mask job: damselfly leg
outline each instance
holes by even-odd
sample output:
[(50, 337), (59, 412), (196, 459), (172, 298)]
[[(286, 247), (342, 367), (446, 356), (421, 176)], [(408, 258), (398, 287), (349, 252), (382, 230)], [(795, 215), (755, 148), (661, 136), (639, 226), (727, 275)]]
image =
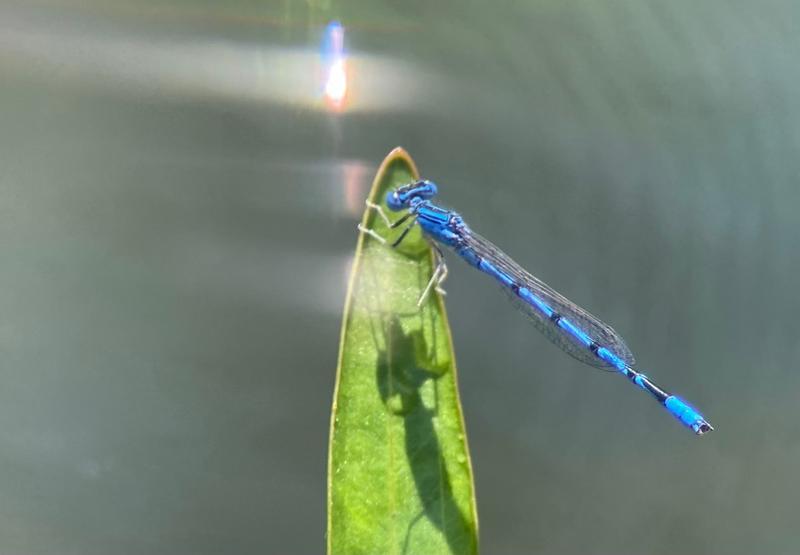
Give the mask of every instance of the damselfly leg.
[(436, 261), (436, 266), (430, 280), (421, 295), (417, 303), (417, 307), (421, 307), (429, 294), (431, 289), (434, 288), (440, 295), (446, 295), (446, 291), (441, 286), (447, 277), (448, 273), (448, 269), (441, 249), (436, 245), (431, 242), (431, 245), (434, 249)]
[[(440, 295), (447, 295), (441, 285), (447, 277), (448, 273), (448, 269), (441, 250), (435, 243), (430, 242), (431, 247), (434, 249), (436, 264), (434, 271), (429, 281), (417, 302), (418, 308), (422, 305), (430, 293), (431, 289), (435, 289)], [(392, 243), (388, 244), (391, 248), (397, 247), (405, 238), (416, 223), (417, 214), (410, 212), (407, 213), (397, 220), (393, 222), (390, 220), (381, 206), (367, 200), (365, 203), (368, 209), (376, 211), (379, 216), (384, 222), (388, 229), (395, 229), (410, 219), (411, 220), (401, 233)], [(382, 244), (387, 244), (387, 239), (376, 232), (358, 223), (359, 231), (377, 240)]]
[[(370, 202), (368, 199), (365, 203), (368, 209), (376, 211), (389, 229), (395, 229), (413, 217), (413, 219), (400, 235), (390, 246), (394, 248), (398, 246), (406, 236), (415, 223), (417, 216), (409, 212), (394, 222), (389, 219), (380, 205)], [(383, 244), (387, 243), (386, 239), (373, 230), (366, 227), (359, 223), (357, 227), (360, 232), (369, 235)]]

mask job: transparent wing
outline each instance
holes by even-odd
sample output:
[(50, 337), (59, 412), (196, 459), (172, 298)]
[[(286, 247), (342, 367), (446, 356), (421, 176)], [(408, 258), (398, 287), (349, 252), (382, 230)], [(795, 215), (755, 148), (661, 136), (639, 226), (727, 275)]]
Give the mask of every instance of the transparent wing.
[[(471, 232), (463, 237), (465, 246), (472, 249), (483, 258), (514, 279), (521, 286), (529, 290), (562, 316), (570, 320), (600, 346), (608, 349), (632, 368), (635, 364), (635, 358), (621, 336), (610, 326), (557, 292), (540, 280), (526, 271), (488, 240)], [(595, 367), (615, 370), (611, 365), (596, 356), (583, 345), (578, 343), (535, 307), (522, 300), (510, 290), (503, 286), (504, 290), (515, 305), (527, 315), (536, 328), (552, 342), (572, 357), (582, 362)]]

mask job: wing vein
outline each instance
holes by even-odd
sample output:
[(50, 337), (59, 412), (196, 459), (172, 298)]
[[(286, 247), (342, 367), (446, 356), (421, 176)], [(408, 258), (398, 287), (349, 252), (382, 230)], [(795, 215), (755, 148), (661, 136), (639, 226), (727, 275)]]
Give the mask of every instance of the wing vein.
[[(470, 231), (463, 238), (463, 245), (473, 250), (484, 259), (490, 262), (503, 272), (512, 277), (517, 284), (526, 288), (545, 302), (554, 310), (577, 326), (600, 346), (608, 349), (630, 366), (635, 366), (635, 359), (622, 337), (609, 325), (571, 301), (525, 270), (488, 240)], [(523, 300), (507, 287), (502, 287), (512, 301), (550, 341), (577, 360), (598, 368), (613, 369), (607, 362), (599, 358), (583, 345), (579, 344), (552, 321), (536, 308)]]

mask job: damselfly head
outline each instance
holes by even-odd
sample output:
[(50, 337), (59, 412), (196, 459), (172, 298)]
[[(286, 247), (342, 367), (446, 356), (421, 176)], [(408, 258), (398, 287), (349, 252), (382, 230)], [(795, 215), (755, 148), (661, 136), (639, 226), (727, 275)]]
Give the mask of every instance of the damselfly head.
[(438, 190), (434, 182), (427, 180), (419, 180), (400, 187), (387, 193), (386, 201), (389, 208), (394, 211), (398, 211), (409, 208), (419, 201), (429, 199), (435, 196)]

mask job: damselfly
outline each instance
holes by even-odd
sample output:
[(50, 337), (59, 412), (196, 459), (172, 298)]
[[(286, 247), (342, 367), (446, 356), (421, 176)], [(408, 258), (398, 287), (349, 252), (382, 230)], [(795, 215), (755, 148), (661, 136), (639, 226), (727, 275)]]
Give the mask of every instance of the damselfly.
[[(435, 249), (437, 265), (418, 302), (420, 307), (433, 288), (442, 293), (441, 285), (447, 275), (447, 269), (442, 252), (437, 243), (447, 246), (472, 266), (497, 280), (520, 308), (546, 337), (574, 358), (592, 366), (618, 372), (651, 395), (684, 425), (700, 436), (714, 429), (701, 414), (682, 399), (663, 390), (642, 373), (634, 370), (634, 357), (622, 338), (614, 329), (566, 298), (526, 271), (490, 242), (473, 232), (458, 213), (438, 206), (429, 200), (437, 194), (437, 187), (432, 181), (420, 180), (388, 192), (386, 200), (389, 210), (406, 213), (393, 223), (379, 205), (367, 202), (368, 207), (376, 211), (391, 230), (407, 224), (390, 246), (395, 247), (400, 244), (414, 225), (419, 225)], [(360, 230), (382, 243), (387, 243), (386, 239), (374, 231), (358, 225)]]

